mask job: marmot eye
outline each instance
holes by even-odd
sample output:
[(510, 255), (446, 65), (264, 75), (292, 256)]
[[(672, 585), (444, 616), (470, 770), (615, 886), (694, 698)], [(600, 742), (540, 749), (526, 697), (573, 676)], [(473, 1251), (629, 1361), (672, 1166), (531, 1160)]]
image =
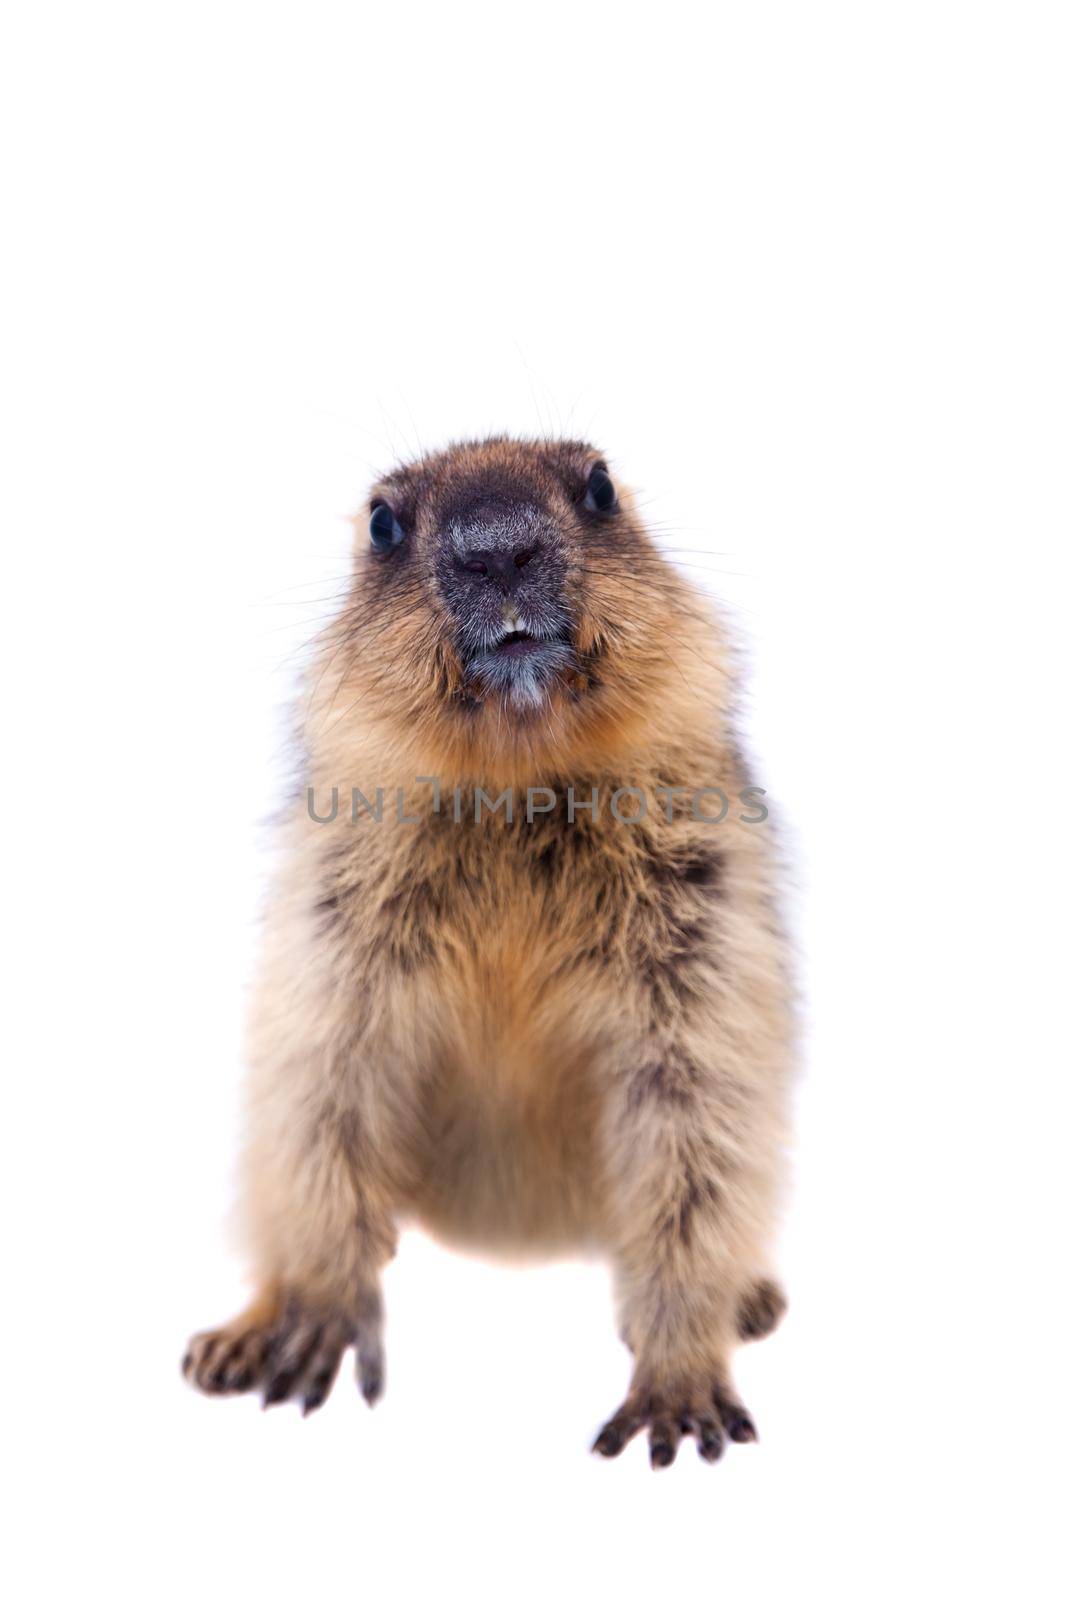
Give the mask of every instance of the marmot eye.
[(370, 518), (369, 529), (372, 543), (377, 550), (386, 551), (399, 544), (404, 539), (404, 532), (390, 507), (381, 501), (372, 507)]
[(613, 510), (617, 503), (616, 491), (609, 475), (602, 466), (597, 465), (593, 467), (589, 475), (584, 503), (587, 509), (602, 514)]

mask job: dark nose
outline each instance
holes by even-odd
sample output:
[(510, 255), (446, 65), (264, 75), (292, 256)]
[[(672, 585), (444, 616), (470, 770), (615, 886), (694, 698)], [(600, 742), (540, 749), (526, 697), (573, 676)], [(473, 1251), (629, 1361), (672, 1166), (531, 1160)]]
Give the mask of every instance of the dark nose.
[(521, 571), (533, 561), (539, 552), (539, 547), (535, 542), (518, 549), (479, 549), (468, 556), (456, 558), (459, 569), (484, 581), (491, 581), (508, 593), (512, 592), (518, 582)]

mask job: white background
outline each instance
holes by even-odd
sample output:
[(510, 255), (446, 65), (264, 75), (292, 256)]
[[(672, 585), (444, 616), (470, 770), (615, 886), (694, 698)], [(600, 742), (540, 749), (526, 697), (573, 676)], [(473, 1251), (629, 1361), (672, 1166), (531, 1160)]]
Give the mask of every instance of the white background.
[[(1065, 121), (1063, 8), (1023, 3), (431, 6), (11, 4), (2, 38), (4, 457), (5, 912), (10, 920), (3, 1116), (8, 1591), (16, 1596), (409, 1594), (1050, 1595), (1062, 1591), (1052, 1519), (1063, 1510), (1062, 1106)], [(740, 1355), (737, 1375), (763, 1436), (709, 1469), (686, 1444), (670, 1473), (650, 1474), (643, 1440), (613, 1463), (586, 1452), (627, 1383), (603, 1268), (574, 1262), (521, 1272), (455, 1256), (409, 1234), (388, 1274), (390, 1385), (370, 1414), (347, 1373), (318, 1417), (199, 1398), (177, 1376), (186, 1334), (240, 1308), (245, 1285), (224, 1233), (236, 1143), (241, 1017), (267, 860), (264, 826), (288, 776), (284, 714), (301, 652), (341, 586), (353, 512), (378, 468), (423, 446), (496, 428), (588, 434), (639, 491), (664, 544), (727, 601), (750, 648), (750, 739), (792, 856), (807, 1024), (792, 1204), (781, 1253), (793, 1309), (777, 1337)]]

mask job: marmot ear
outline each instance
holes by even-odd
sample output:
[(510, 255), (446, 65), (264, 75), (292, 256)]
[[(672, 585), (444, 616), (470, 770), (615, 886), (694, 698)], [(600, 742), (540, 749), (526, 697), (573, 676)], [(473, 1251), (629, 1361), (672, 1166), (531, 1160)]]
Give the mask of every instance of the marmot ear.
[(597, 462), (591, 467), (586, 480), (586, 490), (583, 503), (586, 509), (600, 515), (604, 515), (614, 510), (618, 503), (614, 485), (603, 463)]

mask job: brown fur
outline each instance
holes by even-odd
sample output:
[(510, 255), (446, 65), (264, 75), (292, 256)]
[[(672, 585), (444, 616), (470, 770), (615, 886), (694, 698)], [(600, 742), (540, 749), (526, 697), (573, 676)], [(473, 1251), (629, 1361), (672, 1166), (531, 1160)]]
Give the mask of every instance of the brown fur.
[[(755, 1431), (729, 1384), (730, 1351), (737, 1339), (770, 1332), (785, 1304), (766, 1272), (778, 1192), (792, 1054), (788, 969), (775, 912), (775, 870), (769, 826), (740, 822), (737, 796), (748, 780), (731, 733), (731, 656), (707, 604), (658, 554), (625, 494), (610, 520), (583, 516), (580, 494), (595, 453), (584, 445), (496, 440), (448, 450), (397, 472), (376, 488), (412, 531), (386, 556), (371, 550), (362, 518), (350, 602), (323, 640), (306, 699), (306, 775), (322, 815), (336, 786), (341, 815), (328, 826), (310, 820), (302, 798), (287, 826), (286, 859), (272, 899), (250, 1034), (249, 1139), (244, 1162), (243, 1215), (249, 1251), (266, 1296), (246, 1319), (191, 1344), (186, 1371), (206, 1391), (259, 1387), (270, 1398), (321, 1404), (346, 1343), (355, 1343), (364, 1393), (374, 1399), (382, 1383), (380, 1273), (407, 1218), (448, 1239), (512, 1251), (598, 1247), (615, 1263), (622, 1330), (636, 1357), (630, 1397), (596, 1442), (609, 1455), (647, 1424), (654, 1465), (672, 1460), (680, 1432), (693, 1432), (706, 1459)], [(502, 484), (537, 498), (556, 527), (575, 656), (541, 707), (522, 710), (472, 689), (433, 561), (434, 537), (458, 494)], [(728, 820), (712, 826), (654, 791), (717, 787), (732, 799)], [(609, 794), (626, 785), (648, 794), (648, 817), (628, 827), (609, 814)], [(351, 788), (385, 791), (383, 822), (349, 820)], [(513, 785), (517, 814), (472, 816), (475, 785), (494, 796)], [(525, 786), (553, 789), (557, 808), (525, 821)], [(566, 787), (580, 803), (599, 789), (602, 815), (566, 814)], [(418, 776), (442, 781), (441, 811)], [(397, 788), (415, 825), (395, 819)], [(462, 821), (452, 820), (453, 788), (462, 790)]]

